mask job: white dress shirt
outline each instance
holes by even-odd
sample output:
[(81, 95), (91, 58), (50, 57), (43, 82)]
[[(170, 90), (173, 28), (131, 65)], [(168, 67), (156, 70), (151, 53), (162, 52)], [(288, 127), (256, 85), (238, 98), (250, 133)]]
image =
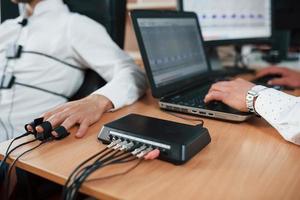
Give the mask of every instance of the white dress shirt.
[[(109, 83), (95, 92), (106, 97), (112, 101), (115, 109), (131, 104), (139, 98), (144, 92), (146, 88), (146, 83), (144, 73), (134, 64), (133, 60), (118, 47), (111, 39), (102, 25), (82, 15), (70, 12), (66, 5), (62, 3), (62, 0), (47, 0), (39, 2), (34, 10), (33, 15), (28, 18), (28, 24), (23, 29), (18, 23), (22, 17), (6, 21), (0, 27), (0, 72), (2, 72), (6, 61), (5, 52), (7, 44), (14, 43), (17, 39), (17, 44), (22, 45), (24, 51), (36, 51), (50, 55), (83, 69), (91, 68), (102, 76)], [(52, 94), (19, 85), (15, 85), (10, 89), (4, 89), (0, 90), (0, 142), (17, 136), (24, 132), (24, 124), (29, 122), (38, 117), (44, 112), (58, 105), (66, 102), (66, 99)], [(17, 82), (39, 87), (44, 89), (70, 97), (78, 90), (83, 81), (84, 75), (83, 71), (69, 67), (63, 64), (42, 56), (31, 54), (23, 53), (20, 58), (9, 62), (7, 70), (13, 73)]]
[(274, 89), (269, 88), (260, 92), (256, 100), (255, 104), (255, 108), (256, 112), (269, 122), (282, 136), (286, 140), (296, 144), (300, 145), (300, 97), (292, 96)]

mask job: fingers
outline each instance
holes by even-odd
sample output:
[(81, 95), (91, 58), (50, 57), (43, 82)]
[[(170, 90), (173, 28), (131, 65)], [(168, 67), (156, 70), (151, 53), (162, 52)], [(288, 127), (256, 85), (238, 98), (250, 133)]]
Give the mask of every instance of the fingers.
[(204, 102), (207, 103), (215, 100), (218, 101), (223, 101), (224, 98), (226, 93), (230, 90), (231, 85), (233, 81), (222, 81), (217, 83), (216, 83), (212, 85), (208, 93), (205, 97)]
[[(49, 121), (51, 124), (53, 128), (54, 128), (60, 125), (69, 115), (67, 112), (59, 112), (61, 113), (57, 113), (53, 115), (47, 119), (45, 119), (45, 121)], [(44, 131), (42, 127), (37, 125), (36, 130), (38, 133), (42, 133)]]
[(223, 81), (216, 83), (211, 86), (210, 90), (225, 91), (227, 91), (229, 88), (231, 83), (229, 82), (231, 81)]
[(270, 85), (288, 85), (289, 79), (285, 78), (277, 78), (272, 80), (271, 80), (267, 83)]
[(43, 116), (40, 117), (43, 117), (45, 121), (46, 120), (47, 121), (50, 117), (57, 113), (59, 113), (66, 109), (69, 104), (69, 103), (66, 104), (58, 106), (52, 110), (49, 111), (41, 115)]
[(90, 125), (90, 123), (86, 120), (84, 120), (80, 125), (80, 126), (76, 134), (74, 135), (78, 138), (82, 138), (87, 132)]
[[(73, 127), (79, 123), (79, 117), (74, 115), (72, 116), (67, 117), (64, 121), (63, 119), (63, 122), (60, 123), (56, 126), (60, 126), (58, 125), (62, 126), (68, 131)], [(52, 135), (55, 137), (58, 137), (58, 133), (57, 133), (54, 131), (52, 131)]]
[(287, 69), (279, 67), (273, 66), (266, 68), (260, 71), (256, 74), (257, 79), (258, 78), (268, 75), (276, 75), (276, 74), (280, 75), (284, 75), (286, 70)]
[[(83, 120), (81, 123), (80, 117), (79, 119), (78, 115), (73, 115), (68, 117), (64, 119), (60, 117), (59, 119), (54, 115), (53, 117), (49, 118), (48, 122), (49, 121), (53, 126), (53, 130), (54, 129), (59, 126), (62, 126), (68, 131), (72, 128), (78, 124), (80, 124), (80, 126), (76, 134), (74, 135), (78, 138), (82, 138), (86, 133), (90, 125), (89, 121), (87, 120)], [(37, 129), (38, 133), (42, 133), (44, 131), (41, 126), (38, 126)], [(58, 137), (58, 133), (57, 133), (54, 131), (51, 132), (51, 133), (54, 137)]]
[(26, 127), (29, 132), (33, 132), (33, 127), (32, 129), (31, 125), (27, 125)]
[[(98, 121), (102, 115), (107, 109), (111, 109), (112, 102), (105, 97), (98, 95), (92, 95), (81, 100), (70, 102), (58, 107), (51, 111), (47, 112), (43, 114), (44, 120), (50, 122), (53, 128), (54, 129), (62, 125), (68, 132), (74, 125), (80, 125), (78, 131), (75, 136), (79, 138), (83, 137), (86, 133), (90, 125)], [(36, 129), (38, 133), (44, 132), (43, 128), (39, 125)], [(53, 131), (52, 130), (52, 135), (56, 136), (60, 135)]]
[(223, 102), (226, 96), (224, 92), (220, 91), (214, 91), (214, 90), (210, 92), (205, 96), (204, 102), (207, 103), (215, 100), (217, 101), (221, 101)]
[(228, 81), (221, 81), (223, 82), (218, 82), (212, 85), (208, 92), (209, 93), (213, 91), (220, 91), (227, 92), (229, 90), (230, 86), (230, 82)]

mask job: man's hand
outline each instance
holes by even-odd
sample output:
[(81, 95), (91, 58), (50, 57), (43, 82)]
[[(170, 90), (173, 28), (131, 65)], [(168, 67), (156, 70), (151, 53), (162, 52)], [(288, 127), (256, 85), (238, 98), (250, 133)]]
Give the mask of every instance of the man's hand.
[(278, 75), (282, 77), (274, 79), (268, 82), (269, 85), (276, 85), (287, 86), (293, 88), (300, 88), (300, 72), (294, 71), (290, 69), (281, 67), (271, 66), (273, 67), (269, 67), (262, 70), (257, 74), (257, 78), (262, 77), (268, 75)]
[[(50, 111), (43, 114), (44, 120), (50, 122), (53, 128), (60, 126), (60, 125), (64, 127), (69, 131), (74, 125), (79, 125), (79, 128), (75, 136), (79, 138), (83, 137), (87, 133), (88, 127), (92, 125), (99, 120), (103, 113), (113, 108), (113, 105), (111, 101), (105, 97), (100, 95), (92, 95), (77, 101), (69, 102), (58, 107)], [(42, 127), (38, 126), (35, 130), (39, 133), (42, 133), (43, 131)], [(57, 133), (53, 131), (52, 134), (57, 137)]]
[(248, 111), (246, 104), (246, 96), (248, 91), (254, 86), (255, 86), (253, 83), (246, 81), (242, 79), (236, 79), (232, 81), (224, 81), (213, 84), (209, 91), (204, 100), (206, 104), (207, 103), (214, 100), (223, 102), (224, 103), (231, 107), (241, 111), (246, 112)]

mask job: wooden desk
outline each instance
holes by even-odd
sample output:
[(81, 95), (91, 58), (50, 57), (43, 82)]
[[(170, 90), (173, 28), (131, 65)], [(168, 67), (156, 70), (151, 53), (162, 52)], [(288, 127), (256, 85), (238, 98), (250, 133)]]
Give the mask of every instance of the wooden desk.
[[(262, 119), (254, 118), (244, 123), (236, 124), (208, 119), (204, 119), (205, 125), (209, 130), (213, 141), (188, 163), (181, 166), (177, 166), (157, 160), (144, 162), (137, 168), (126, 175), (84, 184), (81, 191), (92, 196), (103, 199), (127, 199), (131, 200), (150, 199), (169, 199), (174, 200), (193, 199), (203, 199), (256, 200), (277, 199), (300, 200), (300, 180), (299, 176), (300, 168), (300, 147), (284, 141), (279, 134)], [(155, 100), (148, 95), (135, 104), (113, 113), (105, 114), (99, 123), (90, 128), (84, 139), (76, 139), (72, 136), (64, 140), (51, 143), (41, 147), (21, 159), (18, 165), (22, 169), (46, 178), (62, 185), (73, 169), (83, 160), (100, 149), (104, 146), (98, 142), (96, 137), (103, 123), (111, 121), (129, 113), (135, 113), (187, 123), (189, 122), (160, 111)], [(99, 177), (126, 170), (134, 163), (113, 167), (98, 171), (92, 177)], [(3, 143), (0, 147), (2, 154), (5, 150), (7, 143)]]

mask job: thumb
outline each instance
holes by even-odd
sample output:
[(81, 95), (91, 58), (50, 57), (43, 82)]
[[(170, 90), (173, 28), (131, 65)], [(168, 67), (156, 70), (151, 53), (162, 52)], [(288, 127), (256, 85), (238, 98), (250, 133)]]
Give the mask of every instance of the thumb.
[(78, 138), (82, 138), (87, 132), (89, 127), (89, 123), (87, 121), (83, 121), (80, 125), (80, 126), (76, 134), (74, 135)]

